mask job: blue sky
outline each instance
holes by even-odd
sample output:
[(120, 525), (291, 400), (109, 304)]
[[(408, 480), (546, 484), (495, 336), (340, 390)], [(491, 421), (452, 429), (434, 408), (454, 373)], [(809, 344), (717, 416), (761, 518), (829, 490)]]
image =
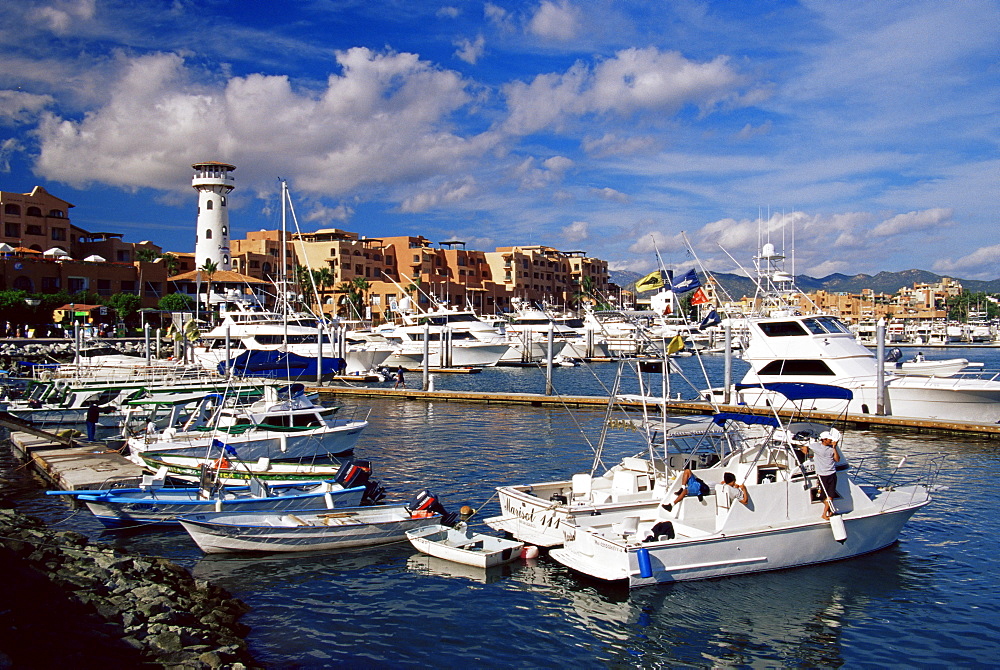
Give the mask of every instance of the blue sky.
[(268, 1), (27, 0), (0, 5), (0, 190), (26, 192), (38, 184), (75, 205), (72, 221), (91, 231), (123, 232), (128, 241), (150, 240), (172, 251), (193, 251), (196, 199), (190, 184), (192, 162), (217, 159), (237, 165), (230, 220), (234, 235), (280, 225), (279, 179), (287, 178), (301, 229), (338, 227), (370, 236), (421, 234), (435, 241), (462, 239), (473, 249), (541, 243), (606, 258), (614, 269), (653, 269), (657, 249), (668, 266), (686, 268), (693, 262), (684, 235), (708, 269), (735, 271), (726, 250), (746, 267), (762, 233), (795, 251), (795, 271), (815, 276), (923, 269), (964, 278), (1000, 278), (998, 122), (1000, 118), (1000, 4), (996, 2), (731, 2), (556, 0), (522, 2)]

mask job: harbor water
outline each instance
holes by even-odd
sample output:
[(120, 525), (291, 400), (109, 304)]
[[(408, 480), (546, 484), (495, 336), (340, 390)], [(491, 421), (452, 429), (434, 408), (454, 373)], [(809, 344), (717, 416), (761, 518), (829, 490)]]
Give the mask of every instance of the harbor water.
[[(841, 445), (848, 460), (876, 460), (890, 471), (904, 455), (941, 451), (950, 457), (937, 483), (946, 487), (906, 525), (898, 545), (854, 560), (748, 576), (634, 589), (583, 579), (544, 556), (485, 572), (420, 555), (406, 543), (330, 554), (204, 557), (182, 530), (105, 533), (85, 509), (74, 512), (63, 501), (44, 496), (37, 482), (4, 453), (2, 492), (17, 501), (20, 509), (52, 524), (139, 552), (165, 556), (222, 585), (254, 608), (241, 620), (252, 628), (247, 640), (255, 656), (268, 667), (561, 667), (990, 666), (1000, 657), (1000, 613), (994, 569), (1000, 531), (997, 485), (1000, 480), (1000, 443), (983, 439), (852, 431)], [(476, 518), (498, 514), (494, 486), (559, 479), (590, 469), (604, 411), (379, 399), (357, 401), (372, 407), (371, 426), (359, 443), (356, 456), (372, 460), (376, 477), (390, 490), (390, 500), (404, 501), (424, 487), (438, 494), (451, 511), (468, 504), (480, 511)], [(471, 375), (436, 376), (438, 389), (543, 392), (544, 370), (502, 368)], [(612, 383), (615, 363), (554, 370), (556, 389), (567, 394), (597, 394)], [(606, 464), (639, 449), (641, 438), (619, 429), (609, 434)], [(1000, 353), (993, 349), (935, 351), (939, 358), (963, 356), (1000, 370)], [(713, 384), (721, 381), (722, 358), (705, 358)], [(691, 381), (703, 379), (696, 358), (682, 361)], [(675, 379), (671, 390), (689, 399), (693, 393)], [(419, 374), (410, 374), (407, 382), (419, 385)], [(744, 371), (737, 360), (735, 379)]]

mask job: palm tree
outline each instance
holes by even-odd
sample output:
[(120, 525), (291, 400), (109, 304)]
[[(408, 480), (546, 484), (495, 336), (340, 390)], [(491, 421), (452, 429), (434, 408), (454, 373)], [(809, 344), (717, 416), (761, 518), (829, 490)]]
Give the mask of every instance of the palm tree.
[(137, 261), (147, 262), (151, 262), (156, 260), (163, 255), (151, 248), (144, 247), (138, 249), (136, 252), (135, 257)]
[(317, 300), (321, 303), (318, 306), (321, 314), (323, 310), (322, 301), (322, 296), (325, 291), (335, 283), (335, 276), (329, 267), (323, 267), (312, 271), (313, 278), (318, 294)]
[[(356, 288), (352, 282), (345, 281), (343, 282), (335, 288), (335, 293), (345, 294), (347, 298), (347, 302), (349, 307), (349, 311), (356, 311)], [(344, 316), (350, 316), (350, 312)]]
[(363, 276), (353, 278), (352, 283), (356, 290), (357, 310), (359, 314), (359, 319), (364, 317), (362, 314), (362, 309), (367, 303), (365, 292), (370, 289), (371, 285)]
[(170, 253), (164, 253), (161, 257), (167, 270), (168, 276), (172, 276), (176, 275), (179, 268), (179, 261), (177, 257)]
[(212, 320), (211, 316), (212, 310), (210, 302), (211, 290), (211, 285), (214, 275), (218, 270), (218, 264), (215, 262), (207, 259), (199, 269), (199, 271), (207, 275), (206, 286), (206, 313), (208, 316), (210, 323)]

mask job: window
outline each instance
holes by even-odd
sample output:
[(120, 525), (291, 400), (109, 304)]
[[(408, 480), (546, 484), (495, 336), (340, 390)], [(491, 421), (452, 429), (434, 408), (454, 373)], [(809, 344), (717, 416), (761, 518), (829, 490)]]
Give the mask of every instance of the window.
[(152, 297), (159, 297), (161, 294), (161, 287), (159, 282), (145, 282), (145, 295)]
[(64, 218), (64, 214), (61, 210), (57, 210), (55, 209), (50, 211), (48, 216), (56, 218)]
[(68, 277), (68, 290), (71, 294), (77, 292), (87, 290), (87, 282), (86, 278), (80, 277)]
[(228, 235), (228, 228), (227, 226), (223, 226), (221, 232), (222, 235), (224, 236)]
[(55, 228), (51, 228), (51, 239), (58, 241), (66, 241), (66, 229), (62, 228), (57, 228), (53, 227)]
[(764, 376), (797, 375), (818, 376), (834, 376), (833, 372), (822, 360), (810, 359), (791, 359), (787, 360), (776, 360), (769, 363), (760, 370), (759, 375)]
[(227, 200), (225, 196), (222, 196), (220, 199), (220, 204), (223, 208), (224, 207), (227, 205)]
[(20, 206), (15, 204), (6, 204), (4, 208), (4, 214), (11, 215), (20, 216), (21, 212)]
[(807, 334), (804, 328), (796, 321), (790, 321), (788, 322), (766, 322), (758, 324), (766, 336), (771, 337), (802, 336)]
[(206, 204), (206, 209), (208, 210), (212, 210), (213, 208), (213, 202), (212, 200), (208, 200)]
[(116, 253), (116, 258), (117, 262), (126, 263), (131, 262), (131, 253), (127, 250), (118, 250)]
[(97, 291), (99, 295), (104, 296), (108, 296), (112, 295), (111, 280), (107, 279), (97, 279)]
[(205, 233), (205, 238), (208, 239), (212, 239), (212, 231), (211, 229), (207, 229)]
[(60, 287), (60, 277), (43, 277), (41, 281), (41, 287), (43, 292), (53, 291), (52, 292), (57, 291)]
[(121, 283), (121, 293), (136, 294), (136, 282), (131, 280), (123, 280)]
[(4, 235), (7, 237), (20, 237), (20, 225), (15, 223), (5, 223), (4, 228)]
[(841, 333), (850, 334), (850, 331), (841, 323), (837, 319), (827, 316), (823, 317), (808, 318), (803, 320), (806, 326), (812, 333), (817, 334)]
[(27, 216), (41, 217), (42, 215), (40, 208), (32, 206), (28, 208), (26, 212)]
[(27, 225), (25, 230), (26, 235), (43, 235), (41, 226), (37, 225)]

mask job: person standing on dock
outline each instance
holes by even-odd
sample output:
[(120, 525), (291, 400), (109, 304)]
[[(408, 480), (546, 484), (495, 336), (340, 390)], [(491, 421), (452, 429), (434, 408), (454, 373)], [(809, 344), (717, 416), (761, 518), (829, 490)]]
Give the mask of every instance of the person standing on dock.
[(403, 367), (399, 366), (396, 372), (396, 380), (394, 388), (406, 388), (404, 373), (405, 371)]
[(91, 401), (87, 409), (86, 420), (87, 439), (91, 442), (95, 441), (96, 437), (96, 428), (101, 414), (113, 411), (111, 408), (101, 408), (96, 401)]

